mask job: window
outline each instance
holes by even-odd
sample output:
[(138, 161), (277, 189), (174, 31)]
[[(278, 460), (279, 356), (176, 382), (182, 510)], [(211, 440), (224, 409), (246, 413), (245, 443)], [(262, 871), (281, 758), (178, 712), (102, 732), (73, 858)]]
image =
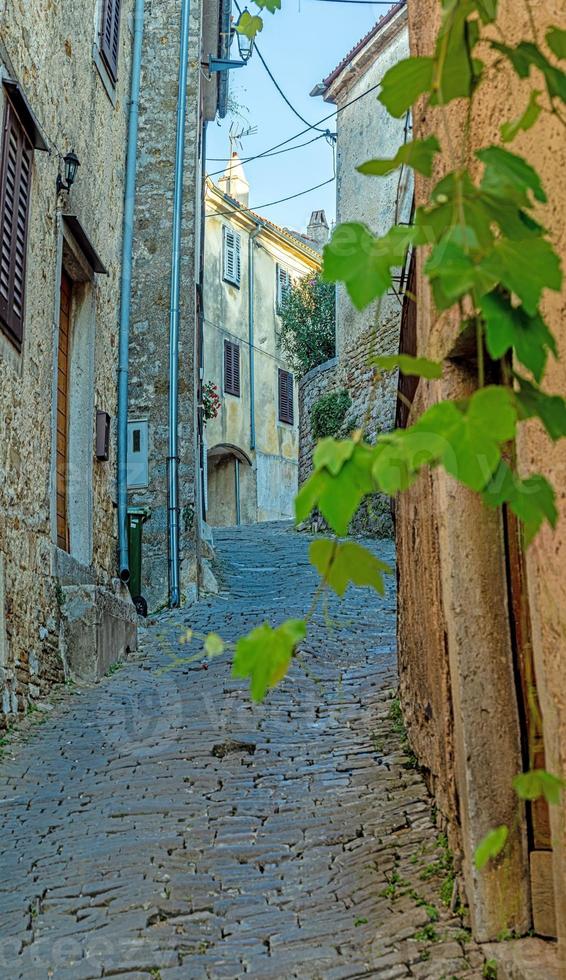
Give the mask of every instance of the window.
[(30, 202), (33, 147), (11, 102), (7, 99), (4, 120), (0, 178), (0, 326), (20, 352), (23, 338), (26, 258)]
[(240, 395), (240, 346), (232, 341), (224, 340), (224, 392), (239, 397)]
[(239, 287), (241, 276), (241, 236), (224, 225), (223, 234), (223, 279)]
[(128, 420), (127, 474), (127, 488), (143, 488), (149, 485), (149, 425), (147, 420)]
[(277, 263), (276, 272), (276, 307), (278, 312), (282, 309), (283, 303), (291, 288), (292, 284), (291, 276), (290, 272), (278, 264)]
[(278, 388), (279, 410), (279, 420), (288, 424), (292, 425), (294, 421), (293, 404), (293, 374), (284, 370), (278, 368)]
[(118, 75), (119, 46), (120, 26), (120, 14), (121, 0), (103, 0), (100, 42), (100, 53), (111, 80), (115, 85)]

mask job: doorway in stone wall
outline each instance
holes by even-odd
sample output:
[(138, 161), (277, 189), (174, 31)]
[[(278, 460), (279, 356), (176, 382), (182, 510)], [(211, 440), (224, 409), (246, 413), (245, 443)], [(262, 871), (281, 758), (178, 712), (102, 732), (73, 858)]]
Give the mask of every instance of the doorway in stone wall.
[(73, 281), (62, 269), (60, 288), (60, 303), (57, 372), (56, 439), (56, 500), (57, 546), (67, 553), (70, 549), (70, 535), (68, 519), (68, 444), (69, 422), (69, 384), (70, 362), (71, 320)]
[[(519, 711), (521, 721), (524, 770), (545, 769), (545, 755), (542, 718), (536, 683), (530, 614), (526, 581), (526, 571), (521, 531), (516, 518), (507, 507), (503, 511), (511, 627), (513, 642)], [(552, 864), (552, 850), (549, 806), (542, 798), (526, 804), (533, 928), (538, 935), (556, 939), (557, 933)]]

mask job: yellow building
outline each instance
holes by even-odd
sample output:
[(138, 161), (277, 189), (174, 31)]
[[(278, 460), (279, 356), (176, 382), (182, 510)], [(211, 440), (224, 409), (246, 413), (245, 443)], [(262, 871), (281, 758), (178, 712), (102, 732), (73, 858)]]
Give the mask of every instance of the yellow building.
[(202, 379), (205, 390), (214, 383), (221, 401), (217, 417), (208, 420), (205, 428), (204, 469), (206, 520), (213, 526), (233, 525), (291, 518), (298, 481), (298, 385), (288, 361), (279, 344), (281, 300), (292, 281), (319, 270), (321, 262), (319, 253), (297, 234), (282, 229), (248, 209), (248, 186), (239, 157), (235, 153), (219, 187), (208, 181), (206, 192), (203, 356)]

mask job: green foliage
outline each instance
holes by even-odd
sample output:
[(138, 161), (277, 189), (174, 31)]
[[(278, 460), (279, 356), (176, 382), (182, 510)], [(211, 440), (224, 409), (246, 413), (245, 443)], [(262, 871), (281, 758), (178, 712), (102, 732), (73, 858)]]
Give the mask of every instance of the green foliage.
[(325, 246), (323, 253), (324, 258), (323, 273), (324, 278), (331, 282), (344, 281), (351, 300), (358, 309), (362, 309), (374, 300), (385, 294), (392, 285), (392, 269), (402, 265), (408, 247), (413, 237), (412, 228), (394, 227), (383, 237), (375, 238), (366, 226), (358, 223), (344, 223), (336, 229), (330, 243)]
[(427, 923), (419, 930), (415, 932), (413, 938), (418, 941), (422, 941), (434, 943), (439, 941), (440, 937), (431, 923)]
[(536, 380), (540, 381), (544, 373), (549, 351), (556, 355), (557, 351), (555, 340), (538, 312), (533, 316), (529, 315), (522, 306), (514, 306), (507, 294), (494, 291), (482, 297), (479, 304), (485, 324), (486, 347), (491, 357), (496, 360), (502, 357), (510, 350), (514, 350), (517, 358), (532, 373)]
[(566, 784), (564, 780), (544, 770), (538, 769), (517, 775), (513, 781), (513, 786), (519, 798), (530, 801), (543, 798), (551, 805), (559, 805), (561, 797), (562, 790)]
[(419, 358), (404, 354), (397, 355), (382, 355), (374, 357), (369, 362), (384, 370), (391, 370), (398, 368), (402, 374), (423, 377), (429, 379), (439, 379), (442, 375), (442, 364), (423, 358)]
[(524, 419), (538, 417), (552, 440), (556, 441), (566, 435), (566, 401), (560, 396), (548, 395), (526, 379), (516, 375), (519, 390), (516, 396), (519, 414), (519, 418)]
[(497, 960), (491, 959), (484, 963), (482, 973), (484, 980), (497, 980)]
[[(253, 40), (263, 29), (263, 21), (261, 17), (256, 15), (252, 15), (245, 9), (240, 16), (237, 26), (238, 32)], [(263, 5), (260, 0), (259, 6)]]
[(258, 701), (262, 700), (269, 689), (276, 685), (286, 674), (297, 645), (306, 636), (306, 626), (303, 620), (289, 620), (274, 629), (266, 623), (252, 631), (249, 635), (239, 639), (235, 649), (232, 672), (234, 677), (250, 678), (250, 689), (253, 700)]
[(554, 490), (542, 475), (535, 474), (525, 479), (521, 478), (508, 467), (504, 462), (500, 462), (498, 469), (482, 493), (483, 500), (488, 506), (497, 507), (507, 503), (523, 525), (525, 542), (528, 545), (536, 535), (545, 519), (552, 527), (556, 526), (558, 515), (556, 507)]
[(509, 829), (506, 825), (502, 825), (489, 831), (478, 845), (475, 852), (474, 861), (477, 869), (480, 870), (484, 868), (489, 861), (497, 857), (502, 851), (506, 844), (509, 834)]
[(221, 637), (216, 633), (210, 633), (206, 638), (204, 645), (204, 653), (210, 658), (221, 655), (225, 649), (225, 644)]
[(310, 514), (314, 507), (318, 507), (326, 521), (339, 537), (346, 536), (350, 522), (364, 497), (376, 488), (371, 474), (372, 458), (371, 448), (361, 443), (356, 444), (351, 440), (339, 443), (329, 438), (319, 443), (314, 457), (315, 471), (302, 488), (295, 501), (296, 518), (298, 522), (305, 520)]
[(294, 368), (299, 374), (303, 374), (334, 356), (335, 352), (335, 289), (332, 284), (324, 281), (319, 273), (312, 273), (302, 278), (287, 291), (280, 310), (281, 322), (281, 333), (280, 342)]
[(399, 118), (412, 108), (415, 101), (430, 88), (433, 79), (434, 61), (429, 57), (414, 57), (399, 62), (386, 72), (383, 78), (381, 91), (378, 97), (391, 116)]
[(351, 405), (351, 400), (347, 391), (343, 389), (335, 392), (330, 392), (320, 397), (314, 404), (310, 412), (312, 434), (315, 440), (337, 436), (345, 420), (348, 411)]
[(392, 569), (365, 548), (354, 542), (346, 542), (342, 543), (330, 540), (318, 540), (311, 543), (309, 551), (311, 562), (319, 572), (323, 581), (341, 598), (350, 584), (362, 587), (372, 587), (380, 594), (384, 593), (383, 574), (392, 574)]
[(440, 145), (436, 137), (432, 136), (425, 140), (418, 140), (407, 143), (400, 147), (393, 159), (375, 159), (367, 162), (356, 168), (361, 173), (367, 175), (385, 176), (404, 164), (409, 166), (427, 177), (431, 176), (435, 157), (440, 150)]
[(546, 40), (548, 45), (551, 50), (558, 58), (563, 60), (566, 59), (566, 30), (553, 27), (546, 32)]

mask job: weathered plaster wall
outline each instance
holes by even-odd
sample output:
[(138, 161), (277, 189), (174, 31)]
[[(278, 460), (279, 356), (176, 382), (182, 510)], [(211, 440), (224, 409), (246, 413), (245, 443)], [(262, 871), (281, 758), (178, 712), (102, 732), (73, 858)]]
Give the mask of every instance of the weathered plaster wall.
[[(303, 251), (300, 242), (295, 246), (272, 229), (264, 229), (257, 235), (257, 226), (241, 214), (217, 216), (212, 212), (231, 209), (213, 190), (208, 196), (205, 240), (204, 323), (204, 380), (216, 383), (222, 402), (218, 417), (206, 424), (206, 436), (208, 451), (221, 444), (232, 445), (245, 452), (252, 462), (251, 472), (245, 463), (240, 466), (241, 519), (243, 523), (291, 518), (298, 484), (299, 408), (298, 383), (294, 383), (294, 425), (279, 421), (278, 400), (278, 369), (292, 370), (279, 344), (280, 320), (276, 308), (276, 280), (278, 263), (289, 270), (293, 276), (301, 277), (318, 267), (320, 259), (311, 250)], [(235, 520), (234, 457), (228, 457), (222, 469), (214, 462), (214, 472), (209, 468), (208, 498), (209, 522), (228, 525)], [(223, 280), (223, 226), (228, 223), (241, 237), (241, 280), (239, 287)], [(252, 449), (250, 414), (251, 400), (249, 326), (249, 236), (253, 234), (254, 298), (254, 319), (255, 445)], [(240, 345), (240, 397), (224, 393), (223, 354), (225, 338)]]
[[(414, 748), (432, 772), (440, 803), (453, 823), (457, 817), (451, 788), (454, 779), (459, 800), (466, 885), (478, 936), (497, 935), (504, 917), (524, 928), (529, 924), (528, 872), (522, 827), (502, 865), (478, 875), (472, 867), (472, 852), (479, 836), (491, 826), (512, 822), (513, 802), (510, 780), (522, 765), (507, 601), (501, 525), (466, 492), (438, 473), (426, 494), (421, 481), (399, 503), (400, 579), (400, 643), (403, 669), (402, 690)], [(547, 768), (558, 775), (566, 776), (566, 687), (563, 668), (566, 600), (563, 571), (566, 548), (566, 504), (563, 490), (566, 473), (566, 452), (562, 446), (550, 445), (537, 422), (525, 426), (518, 442), (519, 467), (525, 472), (542, 471), (558, 490), (559, 523), (555, 532), (545, 527), (527, 553), (527, 583), (534, 642), (536, 680), (542, 706)], [(559, 253), (565, 255), (566, 190), (562, 176), (566, 162), (563, 128), (550, 116), (544, 116), (532, 132), (520, 136), (511, 149), (529, 158), (538, 168), (550, 198), (549, 206), (540, 209), (540, 218), (549, 230)], [(470, 156), (478, 146), (498, 140), (499, 125), (527, 99), (528, 86), (503, 67), (492, 74), (473, 105)], [(450, 315), (437, 319), (421, 274), (418, 291), (418, 354), (447, 359), (454, 347), (458, 325)], [(563, 806), (551, 808), (554, 854), (554, 880), (562, 969), (566, 976), (566, 814)], [(432, 0), (409, 3), (412, 53), (429, 55), (438, 23), (438, 5)], [(508, 44), (531, 37), (526, 8), (501, 0), (500, 25)], [(542, 306), (564, 357), (566, 293), (546, 295)], [(563, 6), (549, 0), (536, 6), (536, 24), (541, 38), (547, 26), (563, 18)], [(418, 107), (415, 114), (415, 135), (422, 138), (441, 127), (436, 112)], [(445, 630), (426, 630), (426, 648), (423, 652), (421, 623), (427, 623), (431, 598), (442, 607)], [(549, 391), (566, 391), (566, 374), (563, 361), (551, 362), (545, 384)], [(440, 698), (439, 713), (429, 726), (419, 725), (412, 705)], [(462, 369), (448, 371), (440, 395), (452, 398), (462, 391)], [(413, 418), (439, 396), (438, 388), (421, 383), (414, 407)], [(464, 107), (456, 103), (447, 109), (453, 135), (462, 131)], [(436, 530), (427, 540), (417, 533), (428, 513)], [(454, 765), (437, 748), (447, 739), (454, 748)], [(428, 182), (417, 181), (417, 202), (428, 192)]]
[[(21, 84), (54, 152), (34, 154), (27, 270), (25, 337), (21, 356), (0, 333), (0, 559), (4, 569), (0, 595), (0, 650), (5, 651), (0, 666), (1, 720), (24, 710), (29, 700), (40, 698), (64, 675), (65, 642), (61, 629), (60, 602), (64, 594), (57, 585), (70, 586), (81, 579), (110, 588), (115, 569), (116, 523), (114, 508), (115, 442), (112, 438), (110, 462), (100, 463), (93, 458), (95, 408), (116, 416), (116, 368), (119, 282), (127, 105), (131, 40), (131, 0), (123, 2), (119, 77), (113, 105), (92, 59), (99, 25), (100, 6), (88, 0), (63, 5), (44, 0), (17, 0), (5, 7), (0, 25), (0, 70)], [(110, 272), (77, 289), (76, 314), (87, 313), (91, 331), (85, 357), (92, 373), (84, 378), (83, 428), (86, 434), (70, 476), (76, 508), (81, 497), (91, 522), (81, 542), (71, 513), (71, 549), (81, 564), (66, 562), (63, 574), (55, 544), (53, 462), (54, 454), (55, 376), (62, 235), (55, 190), (58, 161), (55, 145), (64, 154), (74, 147), (82, 164), (71, 193), (58, 202), (63, 210), (77, 215)], [(4, 92), (0, 87), (0, 111), (3, 115)], [(71, 420), (71, 440), (76, 430)]]
[[(153, 0), (146, 21), (142, 68), (134, 249), (129, 391), (129, 417), (149, 420), (149, 487), (130, 491), (130, 503), (149, 507), (151, 514), (143, 529), (142, 592), (152, 610), (166, 603), (168, 595), (167, 491), (169, 318), (173, 206), (181, 5), (162, 0)], [(195, 365), (196, 307), (195, 281), (198, 258), (198, 230), (197, 213), (201, 182), (200, 99), (200, 71), (195, 68), (201, 57), (201, 4), (192, 4), (191, 11), (185, 154), (183, 219), (181, 249), (181, 289), (179, 345), (179, 474), (181, 589), (183, 601), (195, 601), (197, 596), (197, 528), (196, 445), (194, 407), (196, 400)]]

